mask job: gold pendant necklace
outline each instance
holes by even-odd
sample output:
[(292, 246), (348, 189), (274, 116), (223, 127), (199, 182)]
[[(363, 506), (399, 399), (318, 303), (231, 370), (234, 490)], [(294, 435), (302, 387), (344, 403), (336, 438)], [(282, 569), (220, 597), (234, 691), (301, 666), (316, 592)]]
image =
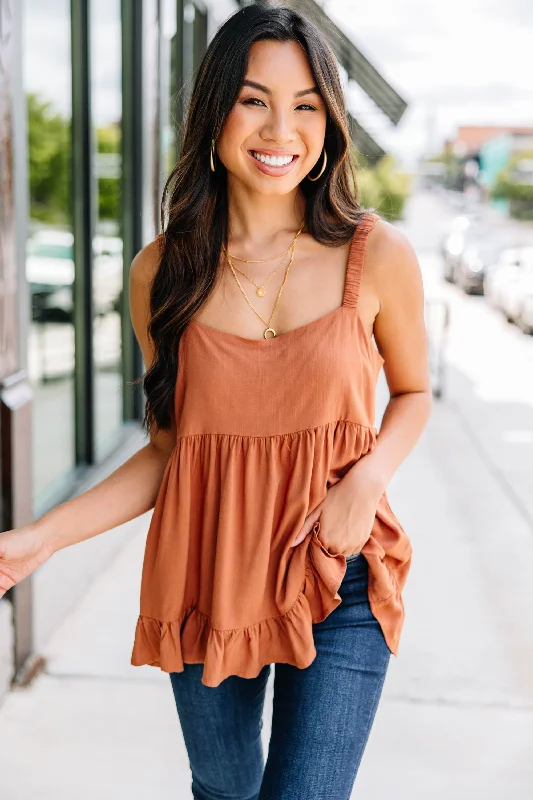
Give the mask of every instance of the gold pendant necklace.
[(247, 274), (233, 265), (234, 269), (246, 278), (251, 283), (256, 287), (256, 295), (261, 297), (265, 295), (265, 288), (273, 276), (278, 270), (282, 263), (282, 260), (278, 265), (263, 284), (259, 285), (254, 282)]
[(290, 259), (285, 271), (285, 275), (277, 296), (272, 312), (268, 321), (264, 319), (254, 307), (247, 296), (237, 276), (236, 271), (231, 258), (227, 252), (225, 253), (227, 262), (240, 289), (248, 304), (263, 323), (267, 326), (263, 332), (263, 337), (266, 339), (273, 338), (277, 335), (275, 330), (271, 325), (272, 320), (275, 312), (284, 286), (288, 276), (289, 269), (293, 261), (296, 239), (290, 249), (292, 250)]
[[(306, 220), (304, 220), (294, 238), (292, 243), (286, 251), (280, 255), (264, 259), (257, 260), (245, 259), (229, 254), (225, 247), (222, 247), (227, 258), (233, 262), (235, 260), (241, 261), (245, 263), (265, 263), (274, 260), (278, 258), (282, 259), (295, 245), (297, 240), (303, 229)], [(261, 297), (265, 295), (265, 288), (273, 276), (277, 271), (281, 265), (282, 261), (278, 265), (268, 277), (264, 283), (260, 285), (256, 284), (254, 280), (244, 272), (237, 268), (233, 263), (233, 269), (237, 271), (256, 287), (256, 295)]]

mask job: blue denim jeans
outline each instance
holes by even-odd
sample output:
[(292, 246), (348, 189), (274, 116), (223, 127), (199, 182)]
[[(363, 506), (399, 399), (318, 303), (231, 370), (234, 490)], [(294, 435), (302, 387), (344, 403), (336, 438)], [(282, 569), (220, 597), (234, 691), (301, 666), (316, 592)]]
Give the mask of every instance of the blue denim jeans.
[(317, 654), (313, 662), (305, 669), (282, 663), (275, 663), (272, 725), (266, 765), (264, 761), (261, 738), (262, 718), (266, 686), (271, 664), (265, 665), (257, 677), (250, 679), (231, 675), (214, 688), (201, 684), (202, 664), (184, 664), (184, 671), (169, 673), (192, 775), (192, 795), (198, 800), (349, 800), (379, 702), (391, 654), (378, 623), (371, 612), (367, 596), (368, 565), (363, 555), (355, 554), (347, 559), (346, 573), (339, 589), (342, 601), (322, 622), (312, 625)]

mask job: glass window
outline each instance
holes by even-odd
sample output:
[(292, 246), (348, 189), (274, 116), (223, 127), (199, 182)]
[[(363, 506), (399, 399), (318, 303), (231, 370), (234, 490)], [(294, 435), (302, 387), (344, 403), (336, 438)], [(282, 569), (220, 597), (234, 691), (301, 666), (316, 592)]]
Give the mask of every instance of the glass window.
[(159, 197), (167, 179), (176, 163), (178, 146), (177, 137), (177, 127), (179, 112), (177, 81), (181, 78), (176, 61), (178, 49), (177, 32), (177, 3), (173, 0), (163, 0), (161, 8), (160, 61), (160, 140), (161, 156), (160, 161), (161, 171), (159, 183)]
[(24, 81), (27, 103), (30, 214), (26, 258), (26, 272), (31, 298), (31, 320), (28, 339), (28, 370), (34, 393), (33, 438), (33, 479), (36, 504), (45, 503), (48, 494), (58, 491), (70, 475), (75, 463), (74, 382), (74, 325), (73, 302), (74, 264), (70, 194), (71, 188), (71, 25), (69, 0), (27, 0), (24, 4)]
[(115, 435), (120, 429), (123, 418), (123, 382), (121, 330), (121, 314), (128, 311), (122, 308), (123, 288), (123, 257), (121, 221), (122, 133), (122, 97), (121, 4), (120, 0), (91, 0), (91, 78), (96, 208), (95, 238), (93, 244), (93, 294), (94, 316), (93, 324), (95, 377), (95, 447), (97, 460), (101, 460), (114, 446)]

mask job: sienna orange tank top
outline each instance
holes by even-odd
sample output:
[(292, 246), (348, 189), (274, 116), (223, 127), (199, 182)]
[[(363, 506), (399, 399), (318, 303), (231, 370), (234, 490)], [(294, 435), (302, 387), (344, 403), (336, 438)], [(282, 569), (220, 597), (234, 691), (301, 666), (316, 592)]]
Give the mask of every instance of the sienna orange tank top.
[[(316, 656), (311, 624), (324, 620), (342, 601), (338, 591), (346, 570), (346, 556), (329, 553), (319, 539), (319, 522), (301, 544), (290, 547), (306, 517), (359, 458), (373, 451), (377, 437), (374, 402), (377, 377), (384, 362), (358, 314), (358, 298), (368, 235), (379, 216), (369, 211), (362, 216), (351, 241), (342, 305), (319, 319), (270, 339), (254, 340), (218, 330), (193, 320), (181, 336), (175, 398), (177, 440), (164, 473), (149, 527), (143, 565), (140, 600), (131, 665), (153, 665), (166, 672), (183, 671), (185, 663), (203, 663), (202, 684), (215, 687), (227, 676), (255, 677), (266, 663), (283, 662), (305, 669)], [(379, 622), (390, 651), (396, 656), (405, 613), (401, 593), (410, 565), (412, 547), (384, 494), (380, 498), (371, 535), (361, 551), (369, 566), (368, 595), (372, 612)]]

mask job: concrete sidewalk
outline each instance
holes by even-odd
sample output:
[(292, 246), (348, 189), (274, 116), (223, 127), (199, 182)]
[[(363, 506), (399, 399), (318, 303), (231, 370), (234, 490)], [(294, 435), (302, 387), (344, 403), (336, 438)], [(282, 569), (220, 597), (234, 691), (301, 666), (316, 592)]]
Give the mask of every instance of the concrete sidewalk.
[[(392, 506), (410, 536), (414, 547), (413, 565), (404, 594), (407, 616), (398, 659), (392, 659), (382, 700), (353, 795), (368, 800), (450, 800), (501, 800), (505, 795), (518, 800), (533, 798), (533, 633), (528, 611), (533, 608), (533, 534), (449, 405), (436, 403), (432, 419), (419, 443), (390, 484), (388, 494)], [(190, 772), (167, 674), (151, 667), (131, 667), (129, 661), (136, 618), (147, 517), (132, 522), (130, 541), (50, 642), (45, 654), (49, 666), (30, 688), (10, 693), (0, 711), (0, 796), (5, 800), (110, 800), (152, 798), (175, 800), (190, 797)], [(265, 708), (263, 742), (266, 751), (270, 731), (272, 672)]]

